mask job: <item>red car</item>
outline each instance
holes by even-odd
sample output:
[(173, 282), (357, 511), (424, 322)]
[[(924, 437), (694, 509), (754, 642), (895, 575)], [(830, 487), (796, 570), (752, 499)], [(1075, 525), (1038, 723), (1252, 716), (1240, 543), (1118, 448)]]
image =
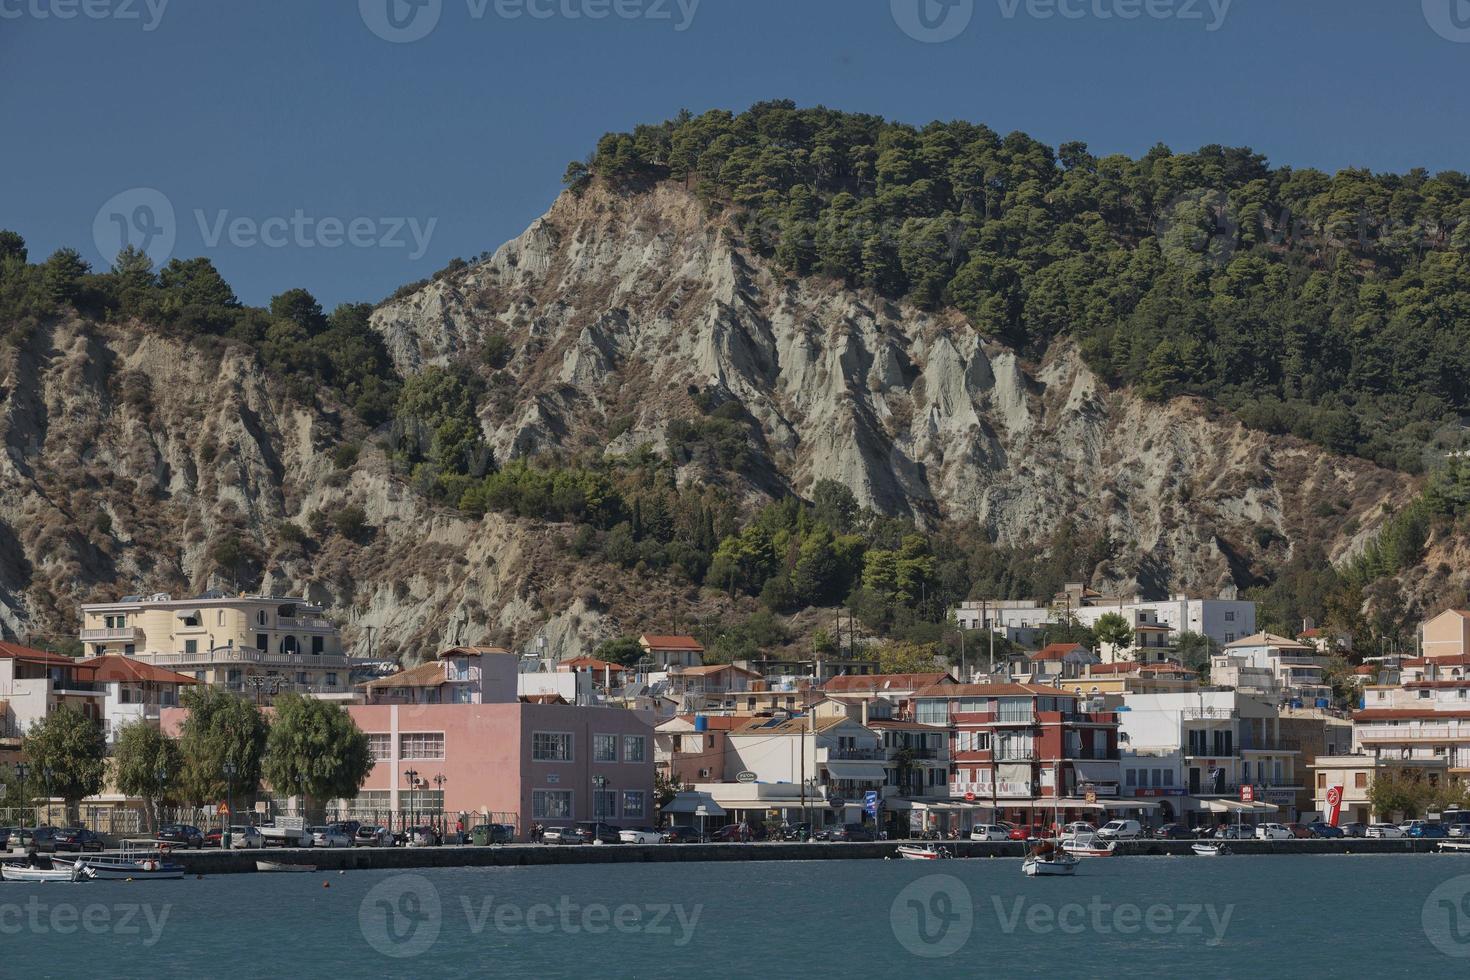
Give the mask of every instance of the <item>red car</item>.
[(1020, 824), (1013, 826), (1008, 837), (1012, 840), (1024, 841), (1026, 840), (1041, 839), (1048, 835), (1046, 825), (1037, 823), (1028, 825)]
[(1287, 828), (1295, 838), (1302, 839), (1310, 839), (1315, 836), (1312, 831), (1305, 826), (1297, 823), (1286, 824)]

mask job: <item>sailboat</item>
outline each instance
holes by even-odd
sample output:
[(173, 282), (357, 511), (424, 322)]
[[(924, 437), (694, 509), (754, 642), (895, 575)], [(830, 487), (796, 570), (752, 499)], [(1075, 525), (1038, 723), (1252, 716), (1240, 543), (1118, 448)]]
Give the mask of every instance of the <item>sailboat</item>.
[[(1051, 876), (1074, 875), (1081, 858), (1071, 853), (1055, 839), (1047, 839), (1042, 841), (1027, 854), (1023, 861), (1022, 871), (1025, 876)], [(1059, 797), (1061, 786), (1059, 767), (1054, 780), (1054, 809), (1053, 830), (1060, 824), (1060, 810)]]

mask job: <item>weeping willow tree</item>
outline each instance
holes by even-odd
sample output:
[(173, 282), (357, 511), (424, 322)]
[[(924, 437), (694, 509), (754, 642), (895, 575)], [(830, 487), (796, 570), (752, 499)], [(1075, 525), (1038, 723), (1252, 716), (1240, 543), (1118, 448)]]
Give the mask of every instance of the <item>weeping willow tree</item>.
[(373, 765), (368, 736), (358, 728), (344, 707), (294, 693), (277, 698), (267, 741), (263, 770), (264, 778), (278, 795), (302, 795), (303, 813), (308, 812), (310, 801), (355, 797)]

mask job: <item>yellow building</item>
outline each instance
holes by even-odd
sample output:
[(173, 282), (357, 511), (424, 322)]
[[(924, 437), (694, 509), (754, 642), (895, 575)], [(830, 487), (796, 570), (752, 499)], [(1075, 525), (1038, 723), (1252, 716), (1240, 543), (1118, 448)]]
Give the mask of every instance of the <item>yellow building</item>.
[(1449, 609), (1421, 623), (1421, 651), (1423, 657), (1431, 659), (1464, 657), (1470, 654), (1470, 611)]
[(318, 606), (299, 598), (212, 593), (177, 600), (166, 594), (125, 597), (115, 602), (83, 605), (80, 638), (89, 656), (121, 655), (190, 676), (197, 681), (265, 699), (287, 691), (327, 695), (351, 696), (350, 662), (343, 650), (339, 631)]

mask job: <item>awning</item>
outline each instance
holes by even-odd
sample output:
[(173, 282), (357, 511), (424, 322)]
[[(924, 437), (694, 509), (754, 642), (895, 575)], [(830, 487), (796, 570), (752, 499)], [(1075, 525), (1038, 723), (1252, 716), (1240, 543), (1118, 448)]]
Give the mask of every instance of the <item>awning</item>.
[(726, 810), (718, 804), (710, 794), (698, 792), (683, 792), (678, 794), (669, 802), (660, 809), (665, 813), (697, 814), (703, 808), (703, 815), (710, 816), (726, 816)]
[(1120, 780), (1120, 770), (1118, 762), (1088, 761), (1073, 761), (1072, 766), (1079, 782), (1088, 782), (1106, 784), (1117, 784)]
[(1277, 812), (1279, 808), (1276, 805), (1262, 802), (1246, 803), (1234, 800), (1220, 799), (1218, 800), (1200, 800), (1201, 804), (1209, 811), (1219, 813), (1246, 814), (1261, 814)]
[(833, 778), (857, 781), (866, 781), (883, 782), (885, 778), (885, 772), (883, 763), (878, 761), (829, 761), (824, 765)]
[(1157, 809), (1160, 805), (1159, 801), (1130, 800), (1112, 800), (1104, 801), (1103, 805), (1106, 809), (1117, 810), (1146, 809)]

